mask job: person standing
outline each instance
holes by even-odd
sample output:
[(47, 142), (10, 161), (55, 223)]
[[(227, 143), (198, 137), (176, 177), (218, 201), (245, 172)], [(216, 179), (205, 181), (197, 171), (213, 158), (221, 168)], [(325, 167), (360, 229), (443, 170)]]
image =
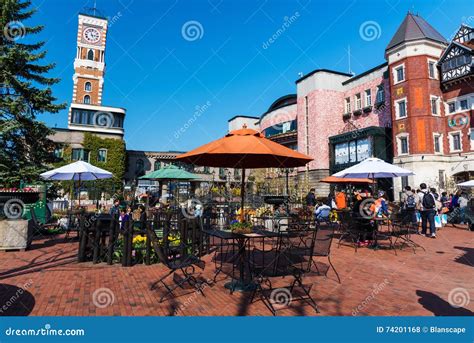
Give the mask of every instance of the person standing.
[(460, 218), (460, 224), (465, 224), (465, 212), (468, 205), (468, 201), (467, 197), (465, 193), (463, 193), (459, 196), (459, 200)]
[(411, 222), (414, 227), (418, 229), (418, 224), (416, 214), (416, 209), (418, 201), (418, 197), (412, 190), (410, 186), (406, 186), (401, 198), (403, 215), (403, 222)]
[(311, 188), (306, 197), (306, 205), (309, 207), (313, 207), (315, 206), (317, 202), (316, 203), (315, 189), (313, 188)]
[(425, 183), (421, 183), (420, 186), (421, 191), (419, 194), (420, 200), (419, 202), (421, 219), (422, 223), (422, 233), (428, 237), (427, 230), (427, 226), (429, 223), (430, 231), (430, 238), (436, 238), (435, 216), (436, 212), (436, 205), (435, 198), (431, 192), (430, 192)]

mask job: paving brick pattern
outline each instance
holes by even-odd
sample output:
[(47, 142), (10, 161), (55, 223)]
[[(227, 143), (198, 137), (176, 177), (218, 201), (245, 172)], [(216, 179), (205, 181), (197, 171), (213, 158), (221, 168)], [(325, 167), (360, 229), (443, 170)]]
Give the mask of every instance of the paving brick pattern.
[[(138, 265), (127, 268), (116, 265), (76, 263), (77, 242), (65, 242), (61, 236), (54, 239), (36, 241), (31, 250), (24, 252), (5, 252), (0, 254), (0, 315), (71, 316), (166, 316), (170, 315), (203, 316), (272, 315), (261, 301), (249, 304), (249, 293), (230, 293), (225, 287), (225, 275), (220, 274), (216, 283), (204, 289), (205, 297), (189, 289), (179, 290), (177, 298), (160, 303), (161, 290), (150, 290), (150, 284), (166, 272), (163, 265)], [(390, 250), (372, 250), (361, 247), (356, 254), (352, 247), (344, 246), (338, 247), (333, 241), (332, 260), (342, 279), (342, 284), (338, 283), (332, 270), (326, 277), (313, 273), (305, 278), (305, 282), (314, 284), (311, 293), (318, 304), (321, 315), (335, 316), (368, 315), (474, 315), (474, 233), (458, 228), (447, 227), (440, 231), (437, 239), (416, 236), (414, 240), (423, 245), (427, 251), (404, 249), (396, 255)], [(278, 315), (317, 315), (309, 305), (295, 302), (278, 311)], [(205, 256), (206, 266), (203, 272), (203, 278), (211, 278), (215, 269), (210, 256)], [(289, 279), (276, 279), (276, 285), (288, 285)], [(462, 304), (460, 308), (449, 305), (449, 300)], [(326, 263), (326, 259), (320, 258), (321, 263)]]

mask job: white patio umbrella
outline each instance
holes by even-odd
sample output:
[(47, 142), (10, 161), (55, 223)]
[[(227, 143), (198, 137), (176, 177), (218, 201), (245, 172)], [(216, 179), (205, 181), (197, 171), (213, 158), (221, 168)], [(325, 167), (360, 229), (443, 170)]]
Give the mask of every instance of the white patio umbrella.
[[(82, 161), (78, 161), (52, 170), (41, 174), (40, 175), (43, 179), (48, 180), (69, 180), (78, 181), (80, 186), (81, 181), (87, 181), (101, 179), (105, 179), (112, 178), (113, 174), (105, 170), (94, 166), (86, 162)], [(80, 204), (80, 196), (79, 198), (79, 206)]]
[(377, 158), (367, 158), (367, 159), (353, 166), (341, 171), (334, 174), (332, 176), (343, 178), (369, 178), (373, 180), (376, 178), (386, 178), (401, 177), (405, 176), (414, 175), (412, 171), (393, 165), (382, 160)]
[(468, 181), (467, 181), (457, 184), (457, 186), (464, 187), (474, 187), (474, 180), (470, 180)]

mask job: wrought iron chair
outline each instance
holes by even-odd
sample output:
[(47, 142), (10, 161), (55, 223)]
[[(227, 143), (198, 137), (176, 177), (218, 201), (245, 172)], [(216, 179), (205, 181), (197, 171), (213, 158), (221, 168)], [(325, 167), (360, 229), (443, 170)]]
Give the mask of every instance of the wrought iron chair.
[(324, 274), (326, 277), (330, 267), (334, 271), (340, 284), (341, 282), (339, 275), (331, 261), (330, 254), (331, 250), (331, 246), (334, 235), (335, 229), (335, 224), (329, 223), (320, 225), (316, 232), (316, 236), (314, 241), (312, 254), (309, 263), (308, 268), (308, 272), (313, 264), (316, 268), (319, 275), (320, 273), (317, 263), (314, 259), (320, 257), (327, 257), (329, 265)]
[(416, 253), (416, 248), (420, 248), (426, 251), (425, 248), (411, 239), (411, 234), (417, 234), (419, 228), (413, 224), (413, 221), (402, 213), (393, 213), (390, 222), (391, 235), (395, 238), (393, 244), (395, 248), (398, 242), (400, 242), (400, 249), (401, 251), (405, 245), (412, 248), (414, 253)]
[[(303, 277), (308, 268), (302, 268), (301, 260), (294, 259), (295, 256), (300, 258), (304, 255), (309, 254), (311, 259), (312, 249), (316, 235), (312, 232), (304, 232), (310, 236), (293, 235), (294, 232), (285, 232), (286, 240), (279, 239), (280, 243), (275, 253), (275, 259), (259, 270), (254, 270), (255, 275), (254, 280), (256, 287), (250, 299), (250, 304), (260, 299), (275, 316), (278, 310), (288, 307), (290, 303), (299, 301), (307, 303), (314, 309), (316, 313), (320, 313), (318, 307), (310, 293), (313, 285), (303, 283)], [(281, 287), (275, 287), (272, 278), (282, 277), (293, 277), (292, 281), (289, 285)], [(263, 272), (267, 270), (274, 270), (278, 266), (278, 273), (267, 275)], [(301, 227), (296, 227), (290, 224), (289, 231), (301, 229)]]
[[(156, 234), (153, 230), (148, 229), (148, 237), (151, 238), (153, 247), (161, 263), (168, 269), (168, 273), (166, 274), (158, 280), (151, 284), (150, 289), (153, 290), (163, 287), (167, 290), (160, 298), (160, 304), (169, 296), (176, 297), (174, 291), (178, 288), (183, 288), (184, 284), (187, 284), (194, 288), (194, 290), (204, 296), (203, 287), (208, 282), (198, 280), (195, 268), (196, 265), (203, 269), (204, 269), (204, 262), (197, 257), (191, 254), (186, 254), (178, 257), (169, 255), (166, 250), (166, 245), (167, 241), (166, 236), (163, 237), (161, 245)], [(174, 285), (170, 285), (164, 282), (169, 276), (173, 276)], [(175, 280), (175, 276), (180, 271), (183, 277), (179, 280)]]

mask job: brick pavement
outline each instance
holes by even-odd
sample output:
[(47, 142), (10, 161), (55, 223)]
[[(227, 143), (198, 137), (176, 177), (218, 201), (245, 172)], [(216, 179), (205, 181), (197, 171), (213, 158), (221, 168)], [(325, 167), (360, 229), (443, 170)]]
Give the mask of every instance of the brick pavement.
[[(205, 297), (188, 290), (180, 290), (178, 298), (159, 304), (161, 290), (149, 290), (150, 284), (166, 272), (163, 265), (138, 265), (127, 268), (116, 265), (76, 263), (77, 242), (66, 242), (59, 236), (56, 240), (49, 239), (35, 242), (31, 250), (24, 252), (5, 252), (0, 254), (0, 315), (71, 316), (99, 316), (103, 315), (134, 316), (197, 315), (201, 316), (272, 315), (261, 301), (249, 305), (249, 294), (237, 292), (231, 295), (225, 287), (224, 275), (219, 275), (217, 283), (205, 288)], [(413, 239), (426, 247), (426, 252), (419, 249), (415, 255), (409, 248), (398, 252), (397, 256), (390, 250), (375, 251), (361, 247), (356, 254), (351, 246), (337, 247), (333, 241), (332, 260), (342, 279), (342, 284), (337, 283), (335, 276), (330, 270), (327, 278), (313, 273), (304, 279), (306, 283), (313, 283), (312, 295), (317, 302), (322, 315), (334, 316), (367, 315), (474, 315), (474, 233), (457, 228), (447, 227), (440, 231), (437, 240), (418, 236)], [(290, 307), (278, 311), (278, 315), (316, 315), (310, 306), (294, 302)], [(215, 270), (211, 257), (207, 256), (203, 277), (210, 278)], [(450, 291), (452, 300), (466, 305), (457, 309), (448, 304)], [(286, 283), (289, 279), (278, 279), (277, 285)], [(325, 258), (320, 258), (321, 263), (325, 263)], [(97, 299), (94, 305), (94, 291)]]

